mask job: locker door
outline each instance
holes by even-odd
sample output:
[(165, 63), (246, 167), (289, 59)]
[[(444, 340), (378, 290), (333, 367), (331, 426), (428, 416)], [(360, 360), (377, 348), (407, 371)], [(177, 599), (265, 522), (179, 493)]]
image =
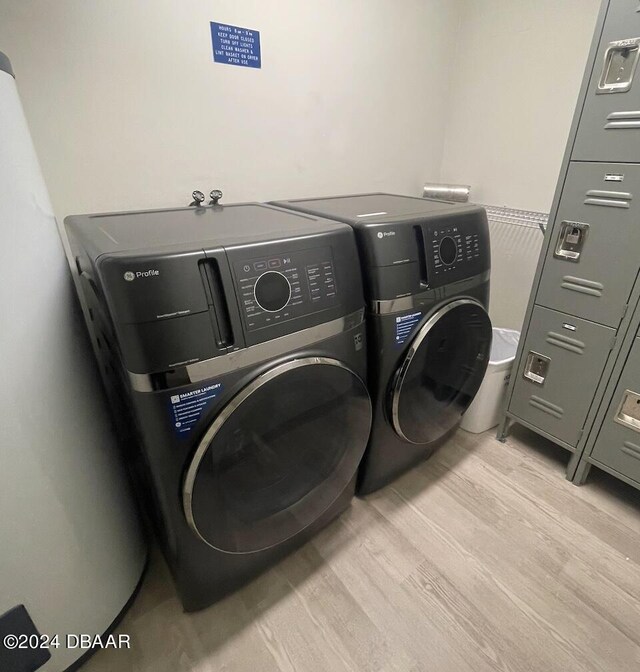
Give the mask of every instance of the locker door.
[(636, 338), (609, 406), (606, 416), (591, 454), (594, 459), (630, 478), (640, 483), (640, 338)]
[(589, 161), (594, 160), (629, 162), (637, 161), (640, 151), (640, 70), (638, 66), (640, 58), (640, 16), (638, 0), (612, 0), (609, 7), (586, 97), (572, 156), (573, 160)]
[(525, 344), (509, 409), (514, 415), (572, 446), (576, 446), (603, 369), (612, 345), (615, 330), (541, 307), (535, 306)]
[[(617, 327), (621, 319), (640, 265), (640, 165), (592, 163), (571, 163), (568, 172), (556, 219), (553, 226), (551, 243), (547, 256), (536, 300), (541, 305), (602, 324)], [(612, 175), (621, 176), (622, 182), (607, 182)]]

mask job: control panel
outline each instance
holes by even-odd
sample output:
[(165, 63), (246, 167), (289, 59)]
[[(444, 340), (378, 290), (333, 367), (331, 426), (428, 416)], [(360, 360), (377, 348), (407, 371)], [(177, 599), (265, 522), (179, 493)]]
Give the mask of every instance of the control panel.
[(435, 282), (430, 282), (431, 285), (439, 285), (445, 282), (455, 281), (459, 276), (468, 277), (474, 274), (476, 267), (480, 273), (483, 265), (482, 255), (487, 253), (481, 249), (481, 237), (476, 227), (466, 227), (460, 223), (452, 223), (447, 225), (439, 224), (429, 230), (429, 242), (425, 241), (432, 260), (433, 266), (432, 270)]
[(336, 284), (332, 251), (330, 247), (312, 249), (244, 259), (234, 263), (234, 271), (239, 291), (239, 303), (244, 322), (248, 331), (254, 331), (332, 307), (338, 303), (338, 292)]

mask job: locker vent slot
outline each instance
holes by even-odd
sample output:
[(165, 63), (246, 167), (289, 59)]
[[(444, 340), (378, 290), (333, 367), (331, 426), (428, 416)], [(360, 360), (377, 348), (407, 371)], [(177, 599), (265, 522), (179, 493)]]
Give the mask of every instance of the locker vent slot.
[(529, 400), (529, 404), (535, 408), (555, 417), (561, 419), (564, 413), (564, 409), (545, 400), (535, 395), (532, 395)]
[(621, 449), (622, 452), (636, 459), (640, 460), (640, 446), (637, 445), (629, 441), (625, 441), (623, 446)]
[(640, 432), (640, 394), (628, 389), (624, 393), (615, 417), (615, 422), (625, 426), (637, 432)]
[(636, 129), (640, 128), (640, 110), (637, 111), (612, 112), (607, 117), (607, 122), (604, 127), (607, 130), (632, 129)]
[(626, 209), (630, 208), (630, 202), (633, 197), (631, 193), (625, 192), (598, 190), (590, 190), (586, 192), (585, 204), (599, 206), (622, 208)]
[(584, 354), (584, 350), (586, 346), (584, 342), (569, 337), (559, 333), (550, 331), (547, 335), (546, 342), (550, 344), (567, 350), (577, 354)]
[(602, 283), (568, 275), (563, 277), (562, 280), (561, 287), (569, 290), (597, 297), (601, 297), (604, 289), (604, 287)]

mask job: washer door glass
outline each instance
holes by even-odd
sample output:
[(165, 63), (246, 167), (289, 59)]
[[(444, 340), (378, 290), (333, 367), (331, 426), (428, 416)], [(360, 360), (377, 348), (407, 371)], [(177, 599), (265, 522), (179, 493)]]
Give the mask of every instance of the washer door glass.
[(183, 496), (183, 502), (188, 523), (204, 542), (221, 551), (236, 553), (254, 552), (277, 545), (303, 530), (329, 508), (355, 475), (367, 444), (372, 416), (370, 399), (365, 385), (355, 373), (336, 360), (314, 357), (286, 362), (261, 375), (235, 396), (216, 418), (201, 441), (186, 475)]
[(391, 392), (391, 417), (394, 428), (400, 437), (412, 443), (424, 444), (436, 441), (458, 424), (462, 415), (471, 403), (480, 386), (489, 361), (492, 333), (491, 322), (483, 306), (472, 299), (458, 299), (444, 306), (428, 319), (418, 332), (403, 362), (394, 379)]

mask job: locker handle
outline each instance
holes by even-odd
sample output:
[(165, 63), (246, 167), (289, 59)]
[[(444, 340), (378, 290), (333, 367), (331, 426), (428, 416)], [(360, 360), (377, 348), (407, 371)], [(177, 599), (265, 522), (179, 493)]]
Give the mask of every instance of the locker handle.
[(596, 94), (624, 93), (631, 88), (639, 56), (640, 38), (631, 38), (622, 40), (611, 42), (605, 50), (601, 74), (597, 86)]
[(614, 421), (640, 433), (640, 394), (627, 388), (624, 393), (616, 414)]

